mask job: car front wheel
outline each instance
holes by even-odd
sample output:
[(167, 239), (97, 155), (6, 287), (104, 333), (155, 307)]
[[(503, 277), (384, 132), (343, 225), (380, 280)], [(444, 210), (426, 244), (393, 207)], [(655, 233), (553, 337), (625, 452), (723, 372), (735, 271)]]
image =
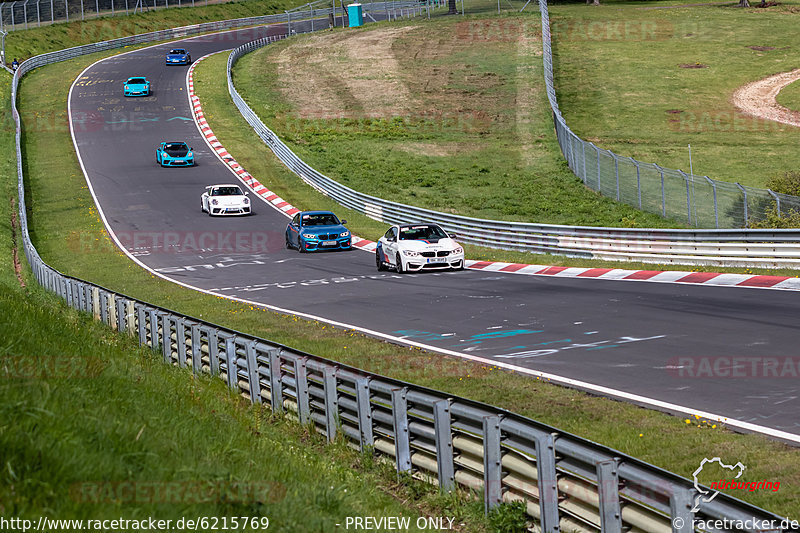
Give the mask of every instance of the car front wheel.
[(397, 253), (396, 256), (396, 263), (395, 268), (397, 273), (399, 274), (403, 274), (404, 272), (401, 257), (399, 253)]

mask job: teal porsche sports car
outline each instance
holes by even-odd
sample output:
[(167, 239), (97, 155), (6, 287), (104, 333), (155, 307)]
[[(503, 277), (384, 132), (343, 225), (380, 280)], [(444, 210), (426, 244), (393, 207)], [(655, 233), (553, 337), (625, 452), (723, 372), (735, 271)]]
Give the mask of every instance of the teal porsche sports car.
[(124, 96), (149, 96), (151, 93), (150, 82), (144, 77), (130, 77), (124, 84)]
[(156, 148), (156, 162), (163, 167), (178, 166), (192, 166), (195, 164), (193, 150), (184, 142), (163, 142)]

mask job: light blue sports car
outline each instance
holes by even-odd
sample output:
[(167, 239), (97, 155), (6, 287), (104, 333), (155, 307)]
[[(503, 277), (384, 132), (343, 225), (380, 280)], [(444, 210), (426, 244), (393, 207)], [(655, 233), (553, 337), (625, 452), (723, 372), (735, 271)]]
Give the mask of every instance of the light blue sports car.
[(171, 49), (166, 55), (166, 65), (187, 65), (191, 64), (191, 57), (187, 50), (183, 49)]
[(193, 150), (184, 142), (163, 142), (156, 148), (156, 162), (163, 167), (176, 166), (192, 166), (195, 164)]
[(301, 253), (314, 251), (331, 250), (351, 250), (351, 233), (344, 226), (346, 220), (339, 220), (334, 213), (327, 211), (304, 211), (296, 214), (286, 229), (286, 248), (297, 248)]
[(151, 93), (150, 82), (144, 77), (130, 77), (124, 84), (124, 96), (149, 96)]

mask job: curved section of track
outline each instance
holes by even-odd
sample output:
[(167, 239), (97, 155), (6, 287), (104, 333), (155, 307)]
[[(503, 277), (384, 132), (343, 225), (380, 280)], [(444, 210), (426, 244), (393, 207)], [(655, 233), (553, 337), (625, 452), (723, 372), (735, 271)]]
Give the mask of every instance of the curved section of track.
[[(429, 347), (444, 353), (477, 357), (532, 372), (544, 372), (597, 386), (597, 391), (669, 410), (716, 414), (730, 419), (733, 424), (800, 441), (797, 379), (775, 379), (771, 375), (748, 377), (765, 357), (784, 363), (797, 355), (796, 340), (800, 334), (796, 293), (670, 284), (622, 283), (610, 280), (545, 278), (476, 271), (406, 275), (376, 271), (373, 256), (362, 252), (303, 254), (284, 249), (285, 215), (256, 200), (254, 216), (243, 218), (211, 218), (200, 212), (200, 196), (204, 186), (237, 179), (207, 146), (192, 119), (186, 91), (186, 67), (165, 67), (164, 52), (171, 46), (187, 47), (195, 58), (281, 31), (273, 26), (201, 37), (117, 55), (88, 67), (74, 84), (69, 98), (75, 145), (88, 182), (109, 231), (137, 262), (169, 279), (205, 291), (354, 327), (378, 336)], [(198, 167), (161, 169), (155, 162), (154, 149), (160, 140), (184, 140), (196, 149)], [(131, 75), (147, 76), (154, 86), (154, 97), (124, 100), (121, 82)], [(87, 112), (97, 120), (86, 121)]]

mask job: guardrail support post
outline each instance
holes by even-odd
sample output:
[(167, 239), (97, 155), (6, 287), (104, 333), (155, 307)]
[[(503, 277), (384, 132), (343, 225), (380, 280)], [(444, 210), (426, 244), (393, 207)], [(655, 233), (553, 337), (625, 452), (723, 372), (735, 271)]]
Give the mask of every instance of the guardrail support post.
[(192, 370), (195, 375), (202, 373), (202, 358), (201, 339), (200, 324), (191, 324), (191, 348)]
[(355, 383), (360, 439), (360, 448), (362, 453), (369, 447), (374, 446), (374, 442), (371, 407), (369, 378), (364, 377), (356, 379)]
[(108, 294), (104, 291), (98, 291), (99, 296), (100, 312), (100, 321), (108, 325), (109, 324), (108, 319)]
[(502, 479), (501, 444), (500, 417), (496, 415), (491, 416), (487, 416), (483, 418), (483, 456), (484, 478), (484, 495), (485, 513), (488, 513), (502, 502)]
[(412, 466), (410, 452), (410, 441), (407, 408), (407, 394), (408, 388), (402, 388), (391, 390), (392, 402), (393, 426), (395, 441), (395, 449), (396, 467), (398, 474), (405, 472), (411, 472)]
[(145, 346), (147, 343), (146, 318), (146, 311), (143, 305), (139, 304), (136, 309), (137, 313), (137, 322), (139, 342), (140, 346)]
[(208, 343), (209, 359), (210, 371), (212, 376), (219, 376), (219, 337), (217, 329), (209, 329), (207, 334), (208, 336)]
[(435, 440), (437, 463), (437, 472), (440, 492), (451, 491), (455, 485), (455, 474), (453, 452), (452, 434), (450, 408), (450, 400), (441, 400), (433, 403), (433, 413)]
[(116, 320), (115, 322), (117, 331), (121, 332), (127, 330), (126, 321), (126, 301), (119, 299), (115, 298), (116, 310)]
[(262, 403), (262, 400), (260, 392), (260, 378), (258, 370), (255, 341), (252, 340), (247, 342), (245, 346), (246, 350), (246, 360), (248, 380), (251, 403)]
[(171, 365), (172, 364), (171, 349), (171, 323), (172, 321), (170, 317), (167, 313), (161, 313), (161, 333), (159, 341), (162, 347), (162, 351), (164, 362)]
[(616, 460), (597, 462), (596, 468), (598, 480), (599, 508), (601, 520), (601, 528), (604, 533), (621, 533), (622, 527), (619, 493), (619, 483)]
[(311, 422), (309, 398), (307, 374), (307, 358), (303, 357), (299, 357), (294, 360), (295, 387), (298, 410), (298, 418), (301, 425), (305, 425)]
[(694, 490), (690, 489), (675, 490), (670, 498), (670, 509), (672, 529), (672, 533), (694, 533), (694, 514), (691, 510), (693, 503)]
[(133, 300), (127, 300), (126, 304), (125, 319), (125, 323), (129, 336), (136, 336), (136, 316), (135, 305)]
[(283, 412), (283, 401), (280, 350), (276, 348), (269, 351), (270, 390), (270, 403), (272, 412)]
[(184, 318), (179, 318), (175, 321), (176, 327), (176, 354), (179, 367), (184, 369), (186, 366), (186, 324)]
[(149, 346), (151, 350), (155, 350), (158, 345), (158, 317), (156, 309), (151, 309), (148, 311), (149, 319), (149, 329), (150, 337)]
[(336, 437), (338, 418), (338, 400), (337, 381), (335, 368), (327, 365), (323, 368), (323, 383), (325, 402), (326, 428), (326, 435), (328, 440), (332, 442)]
[(554, 438), (553, 434), (547, 434), (536, 438), (536, 462), (538, 477), (538, 486), (540, 497), (540, 510), (541, 530), (546, 533), (556, 533), (560, 531), (558, 506), (558, 493)]
[(713, 197), (714, 208), (715, 222), (715, 227), (719, 230), (718, 207), (717, 196), (716, 185), (714, 181), (707, 176), (704, 177), (710, 185), (712, 189)]
[(238, 357), (236, 351), (236, 338), (232, 336), (225, 339), (226, 365), (227, 365), (226, 376), (229, 387), (234, 390), (238, 390)]

